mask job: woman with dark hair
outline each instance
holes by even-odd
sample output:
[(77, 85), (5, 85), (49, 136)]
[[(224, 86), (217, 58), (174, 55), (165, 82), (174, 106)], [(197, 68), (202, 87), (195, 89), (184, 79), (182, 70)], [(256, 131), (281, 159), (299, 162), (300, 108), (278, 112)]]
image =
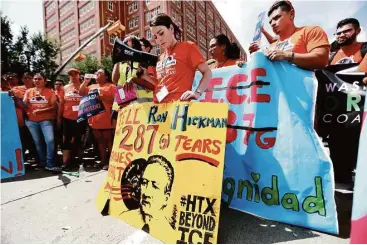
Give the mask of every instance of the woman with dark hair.
[(99, 90), (99, 96), (105, 108), (105, 112), (99, 114), (91, 117), (87, 120), (92, 130), (98, 146), (101, 158), (101, 164), (95, 164), (94, 168), (95, 167), (99, 167), (102, 165), (104, 170), (107, 170), (109, 165), (109, 156), (112, 150), (113, 141), (114, 135), (114, 130), (116, 125), (116, 121), (111, 119), (111, 115), (112, 107), (114, 100), (116, 86), (110, 82), (109, 74), (105, 71), (103, 69), (99, 69), (96, 73), (97, 77), (96, 80), (97, 84), (95, 84), (88, 86), (91, 80), (90, 78), (85, 78), (84, 82), (81, 84), (79, 94), (83, 95), (87, 95), (89, 91)]
[[(153, 101), (160, 103), (166, 103), (179, 100), (184, 101), (188, 101), (194, 99), (198, 99), (205, 90), (212, 75), (210, 69), (195, 43), (186, 41), (181, 42), (181, 32), (179, 28), (167, 14), (157, 14), (151, 21), (150, 25), (153, 37), (158, 45), (160, 45), (165, 50), (160, 56), (156, 68), (156, 76), (152, 76), (148, 74), (147, 69), (140, 67), (145, 73), (140, 77), (155, 86)], [(198, 87), (195, 91), (192, 91), (192, 85), (197, 68), (202, 74), (202, 78)]]
[[(35, 143), (37, 152), (41, 167), (45, 166), (45, 170), (56, 171), (60, 171), (60, 168), (54, 166), (54, 153), (55, 149), (54, 136), (54, 127), (53, 122), (55, 119), (56, 97), (53, 90), (46, 88), (46, 79), (44, 75), (38, 73), (34, 75), (33, 80), (35, 87), (26, 90), (23, 101), (28, 107), (28, 118), (25, 122), (30, 132)], [(47, 155), (44, 154), (42, 134), (46, 143), (47, 151)]]
[(210, 64), (211, 69), (219, 68), (229, 66), (236, 65), (236, 63), (240, 57), (240, 49), (236, 43), (231, 43), (227, 36), (223, 34), (220, 34), (212, 39), (210, 42), (209, 47), (209, 52), (211, 56), (211, 57), (216, 61)]

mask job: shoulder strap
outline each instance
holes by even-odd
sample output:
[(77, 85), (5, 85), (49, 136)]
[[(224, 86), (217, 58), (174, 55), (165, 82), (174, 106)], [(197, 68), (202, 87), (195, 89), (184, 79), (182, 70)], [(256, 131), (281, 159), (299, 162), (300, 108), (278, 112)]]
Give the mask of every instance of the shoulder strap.
[(367, 53), (367, 42), (364, 42), (361, 47), (360, 53), (361, 51), (361, 57), (364, 58), (364, 57)]

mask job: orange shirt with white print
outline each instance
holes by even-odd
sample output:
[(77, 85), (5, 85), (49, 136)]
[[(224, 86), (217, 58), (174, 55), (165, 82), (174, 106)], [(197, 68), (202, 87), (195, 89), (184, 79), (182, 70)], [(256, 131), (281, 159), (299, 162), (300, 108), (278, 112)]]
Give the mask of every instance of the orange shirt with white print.
[(43, 89), (41, 93), (40, 93), (35, 89), (37, 88), (31, 88), (26, 91), (25, 97), (27, 97), (28, 101), (26, 101), (29, 107), (28, 113), (27, 113), (29, 121), (40, 122), (38, 121), (50, 120), (54, 120), (55, 118), (55, 110), (50, 111), (40, 112), (36, 114), (33, 114), (33, 111), (37, 109), (42, 109), (49, 108), (51, 105), (51, 100), (54, 95), (55, 97), (54, 91), (50, 89), (46, 88)]
[(156, 74), (158, 82), (154, 94), (153, 102), (158, 102), (156, 95), (160, 92), (164, 85), (168, 91), (168, 95), (161, 100), (160, 103), (166, 103), (179, 100), (182, 94), (188, 90), (191, 90), (197, 66), (207, 61), (200, 52), (196, 44), (192, 42), (185, 41), (176, 43), (174, 47), (169, 49), (162, 53), (156, 66)]
[(332, 65), (337, 64), (355, 63), (359, 63), (361, 62), (363, 57), (361, 55), (361, 47), (363, 43), (361, 43), (357, 42), (350, 45), (342, 46), (337, 52), (330, 64)]
[[(21, 86), (16, 86), (12, 88), (13, 91), (16, 97), (17, 97), (21, 100), (23, 100), (25, 93), (27, 89), (25, 85)], [(16, 113), (18, 122), (18, 126), (20, 127), (25, 126), (25, 124), (23, 112), (22, 110), (16, 107)]]
[(321, 27), (317, 26), (305, 26), (303, 27), (297, 27), (295, 32), (288, 38), (284, 40), (278, 40), (270, 45), (270, 49), (273, 50), (293, 51), (294, 53), (298, 53), (302, 54), (309, 53), (314, 49), (319, 47), (326, 46), (330, 47), (327, 35)]
[(64, 100), (64, 104), (63, 117), (67, 119), (73, 120), (77, 120), (79, 104), (82, 98), (82, 96), (80, 95), (78, 90), (74, 88), (75, 87), (71, 84), (67, 84), (63, 89), (63, 93), (59, 93), (62, 97)]
[(366, 54), (363, 59), (360, 63), (358, 69), (360, 72), (364, 72), (367, 73), (367, 54)]
[(91, 117), (88, 120), (89, 125), (94, 129), (111, 129), (115, 128), (116, 124), (116, 122), (112, 123), (111, 120), (111, 115), (112, 107), (116, 89), (115, 85), (111, 83), (106, 83), (101, 86), (98, 84), (94, 84), (88, 87), (89, 91), (91, 91), (97, 89), (99, 90), (100, 98), (104, 106), (105, 110), (105, 112), (99, 114)]

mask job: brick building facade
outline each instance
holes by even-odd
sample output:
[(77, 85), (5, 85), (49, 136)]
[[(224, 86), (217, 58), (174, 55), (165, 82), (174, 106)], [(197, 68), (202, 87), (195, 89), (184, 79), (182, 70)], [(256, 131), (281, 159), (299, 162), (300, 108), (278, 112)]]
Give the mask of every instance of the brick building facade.
[[(144, 1), (43, 1), (43, 10), (44, 28), (46, 35), (57, 40), (61, 45), (61, 52), (58, 58), (58, 63), (64, 63), (69, 56), (101, 27), (105, 26), (109, 20), (120, 20), (122, 24), (126, 27), (126, 30), (120, 34), (120, 39), (126, 35), (132, 34), (149, 39), (153, 38), (149, 28), (149, 21), (157, 13), (167, 13), (181, 29), (183, 33), (183, 40), (189, 40), (197, 43), (204, 57), (208, 58), (208, 49), (210, 40), (216, 35), (223, 33), (228, 36), (231, 41), (237, 43), (241, 50), (241, 58), (245, 60), (246, 54), (236, 38), (211, 1), (154, 1), (146, 0)], [(113, 46), (114, 35), (109, 36), (106, 31), (86, 47), (81, 53), (94, 55), (99, 58), (102, 56), (110, 54)], [(153, 50), (158, 54), (162, 51), (158, 45)]]

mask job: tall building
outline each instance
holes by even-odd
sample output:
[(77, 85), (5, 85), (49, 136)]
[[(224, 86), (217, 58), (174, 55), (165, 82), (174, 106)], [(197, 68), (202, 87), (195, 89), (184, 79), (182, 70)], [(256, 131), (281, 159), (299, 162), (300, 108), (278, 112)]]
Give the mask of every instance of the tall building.
[[(109, 20), (115, 21), (120, 20), (127, 30), (119, 34), (122, 39), (125, 35), (132, 34), (152, 40), (152, 34), (149, 27), (149, 21), (158, 13), (167, 13), (181, 29), (183, 34), (183, 40), (188, 40), (197, 43), (203, 56), (208, 58), (208, 49), (210, 40), (215, 36), (219, 34), (226, 34), (232, 42), (236, 42), (239, 46), (241, 50), (241, 58), (246, 59), (246, 53), (228, 26), (211, 1), (156, 1), (147, 0), (143, 1), (43, 1), (43, 7), (44, 27), (46, 35), (57, 40), (61, 45), (61, 52), (58, 58), (58, 63), (64, 63), (69, 56), (80, 46), (85, 42), (101, 27), (105, 26)], [(88, 45), (81, 53), (92, 54), (99, 58), (111, 53), (115, 36), (110, 36), (105, 32)], [(162, 51), (157, 44), (153, 51), (158, 54)]]

